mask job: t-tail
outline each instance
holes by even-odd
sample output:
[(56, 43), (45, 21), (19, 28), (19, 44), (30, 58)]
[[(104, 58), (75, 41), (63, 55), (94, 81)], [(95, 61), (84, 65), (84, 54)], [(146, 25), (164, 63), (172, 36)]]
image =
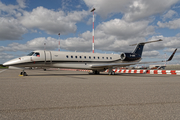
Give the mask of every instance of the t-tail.
[(141, 60), (141, 58), (143, 50), (145, 44), (149, 43), (163, 41), (160, 39), (158, 40), (146, 42), (144, 42), (136, 44), (130, 45), (133, 46), (137, 45), (135, 49), (132, 53), (122, 53), (120, 56), (122, 61), (137, 61)]

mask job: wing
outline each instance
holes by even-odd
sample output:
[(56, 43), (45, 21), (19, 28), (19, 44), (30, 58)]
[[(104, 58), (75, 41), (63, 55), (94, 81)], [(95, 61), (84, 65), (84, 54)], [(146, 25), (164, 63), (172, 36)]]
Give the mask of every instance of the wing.
[(138, 64), (144, 64), (155, 63), (164, 62), (171, 61), (173, 57), (177, 50), (177, 47), (169, 58), (168, 60), (162, 61), (156, 61), (142, 62), (134, 62), (120, 63), (111, 63), (107, 64), (109, 63), (105, 64), (99, 64), (97, 65), (98, 64), (94, 65), (90, 65), (91, 68), (104, 68), (117, 67), (121, 67), (133, 65)]

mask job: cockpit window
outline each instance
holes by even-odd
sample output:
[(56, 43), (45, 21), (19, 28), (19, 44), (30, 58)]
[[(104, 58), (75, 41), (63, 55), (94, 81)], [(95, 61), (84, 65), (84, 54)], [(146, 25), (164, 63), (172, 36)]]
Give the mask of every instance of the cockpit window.
[(28, 56), (35, 56), (40, 57), (40, 53), (36, 52), (32, 52), (27, 55)]
[(27, 56), (31, 56), (36, 52), (32, 52), (27, 55)]
[(33, 56), (35, 56), (40, 57), (40, 53), (36, 52)]

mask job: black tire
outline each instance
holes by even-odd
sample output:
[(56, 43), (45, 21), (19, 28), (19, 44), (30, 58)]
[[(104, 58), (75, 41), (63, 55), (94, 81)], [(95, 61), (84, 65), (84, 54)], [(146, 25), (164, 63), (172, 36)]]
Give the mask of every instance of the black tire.
[(23, 76), (28, 76), (26, 72), (25, 73), (24, 71)]
[(108, 73), (110, 75), (115, 75), (115, 72), (113, 71)]

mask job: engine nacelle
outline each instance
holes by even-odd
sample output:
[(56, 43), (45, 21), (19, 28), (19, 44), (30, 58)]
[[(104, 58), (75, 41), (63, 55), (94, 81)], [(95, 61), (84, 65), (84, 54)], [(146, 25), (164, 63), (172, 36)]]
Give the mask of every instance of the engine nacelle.
[(122, 61), (133, 61), (141, 59), (141, 56), (137, 54), (131, 53), (123, 53), (119, 55), (121, 56), (120, 57)]

